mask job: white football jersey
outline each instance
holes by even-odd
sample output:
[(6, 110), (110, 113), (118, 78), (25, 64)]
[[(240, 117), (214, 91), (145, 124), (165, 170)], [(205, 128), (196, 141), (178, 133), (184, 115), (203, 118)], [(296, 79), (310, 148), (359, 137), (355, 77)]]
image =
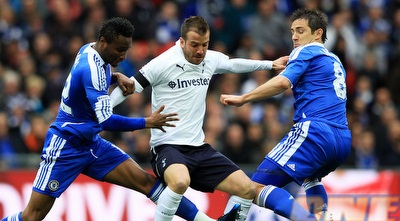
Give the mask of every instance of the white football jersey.
[[(150, 84), (152, 88), (152, 110), (155, 111), (162, 105), (167, 106), (162, 113), (179, 113), (178, 118), (181, 120), (174, 123), (177, 127), (165, 127), (166, 133), (156, 129), (152, 129), (150, 144), (152, 148), (159, 145), (166, 144), (175, 144), (182, 145), (199, 146), (204, 143), (205, 136), (202, 128), (206, 107), (206, 97), (208, 88), (213, 74), (228, 73), (245, 73), (260, 69), (271, 69), (272, 65), (272, 61), (259, 61), (244, 59), (231, 59), (225, 54), (212, 50), (208, 50), (204, 59), (200, 64), (196, 65), (188, 62), (185, 58), (178, 41), (175, 45), (142, 67), (139, 71)], [(135, 80), (136, 91), (140, 93), (145, 85), (140, 85), (140, 80)]]

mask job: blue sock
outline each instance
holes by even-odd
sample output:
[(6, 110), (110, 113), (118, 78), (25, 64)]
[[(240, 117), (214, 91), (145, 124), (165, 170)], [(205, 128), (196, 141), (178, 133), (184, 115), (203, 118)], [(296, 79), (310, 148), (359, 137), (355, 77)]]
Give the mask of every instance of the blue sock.
[[(176, 212), (176, 215), (184, 219), (189, 221), (193, 221), (195, 217), (199, 211), (195, 204), (185, 197), (182, 197), (181, 201), (178, 208)], [(154, 202), (157, 203), (159, 197), (161, 193), (162, 193), (166, 186), (159, 180), (157, 180), (156, 184), (155, 184), (150, 192), (147, 196), (150, 199)]]
[(313, 181), (306, 182), (302, 185), (305, 189), (307, 204), (309, 208), (309, 211), (314, 214), (319, 212), (322, 211), (327, 211), (328, 198), (327, 193), (322, 183), (323, 182), (321, 182), (317, 180), (313, 180)]
[(14, 215), (3, 218), (1, 221), (10, 221), (8, 220), (17, 221), (22, 221), (22, 216), (21, 218), (22, 212), (18, 212), (20, 213), (14, 214)]
[(195, 205), (195, 204), (185, 197), (182, 197), (181, 201), (178, 208), (176, 212), (176, 216), (177, 215), (184, 219), (189, 221), (193, 221), (195, 217), (199, 210), (198, 209)]
[(157, 181), (153, 187), (150, 192), (147, 196), (149, 199), (156, 203), (157, 203), (158, 199), (160, 195), (166, 187), (160, 180), (157, 180)]
[(282, 188), (278, 188), (274, 186), (268, 185), (263, 188), (259, 194), (257, 201), (257, 205), (273, 210), (277, 214), (289, 219), (294, 220), (312, 220), (314, 216), (311, 214), (296, 201), (292, 195)]

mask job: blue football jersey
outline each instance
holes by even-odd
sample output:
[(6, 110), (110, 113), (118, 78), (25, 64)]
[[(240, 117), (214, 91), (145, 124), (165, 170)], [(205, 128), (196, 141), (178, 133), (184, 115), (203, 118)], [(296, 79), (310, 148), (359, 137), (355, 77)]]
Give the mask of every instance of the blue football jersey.
[(81, 138), (92, 142), (98, 138), (98, 134), (102, 129), (100, 124), (112, 115), (112, 107), (108, 91), (111, 81), (111, 69), (110, 65), (105, 63), (96, 50), (91, 47), (94, 43), (90, 43), (83, 46), (78, 53), (65, 84), (62, 94), (60, 107), (55, 122), (51, 125), (61, 131), (67, 131)]
[(295, 100), (294, 107), (295, 112), (293, 118), (294, 122), (298, 122), (306, 119), (317, 119), (340, 125), (347, 126), (346, 109), (347, 92), (346, 91), (346, 73), (341, 62), (337, 56), (331, 53), (321, 43), (313, 43), (295, 48), (290, 55), (286, 69), (280, 74), (290, 80), (292, 87)]

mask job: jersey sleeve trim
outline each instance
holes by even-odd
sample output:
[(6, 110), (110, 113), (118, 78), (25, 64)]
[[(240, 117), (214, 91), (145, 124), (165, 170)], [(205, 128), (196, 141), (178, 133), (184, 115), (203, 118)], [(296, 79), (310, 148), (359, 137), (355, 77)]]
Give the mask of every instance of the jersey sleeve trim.
[(141, 72), (139, 72), (135, 74), (134, 77), (139, 84), (144, 88), (145, 88), (150, 85), (150, 82), (145, 78)]

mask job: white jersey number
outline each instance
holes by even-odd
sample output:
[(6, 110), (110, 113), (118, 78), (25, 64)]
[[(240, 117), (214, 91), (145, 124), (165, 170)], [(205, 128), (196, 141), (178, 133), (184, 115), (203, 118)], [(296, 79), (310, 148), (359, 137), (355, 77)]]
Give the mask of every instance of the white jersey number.
[(71, 74), (70, 73), (66, 80), (62, 93), (62, 97), (60, 106), (63, 111), (67, 113), (73, 115), (72, 110), (69, 106), (64, 103), (65, 100), (68, 100), (69, 96), (71, 76)]
[(344, 100), (347, 98), (346, 85), (345, 80), (345, 76), (339, 63), (335, 61), (334, 66), (334, 70), (336, 79), (333, 82), (334, 89), (336, 94), (340, 99)]

